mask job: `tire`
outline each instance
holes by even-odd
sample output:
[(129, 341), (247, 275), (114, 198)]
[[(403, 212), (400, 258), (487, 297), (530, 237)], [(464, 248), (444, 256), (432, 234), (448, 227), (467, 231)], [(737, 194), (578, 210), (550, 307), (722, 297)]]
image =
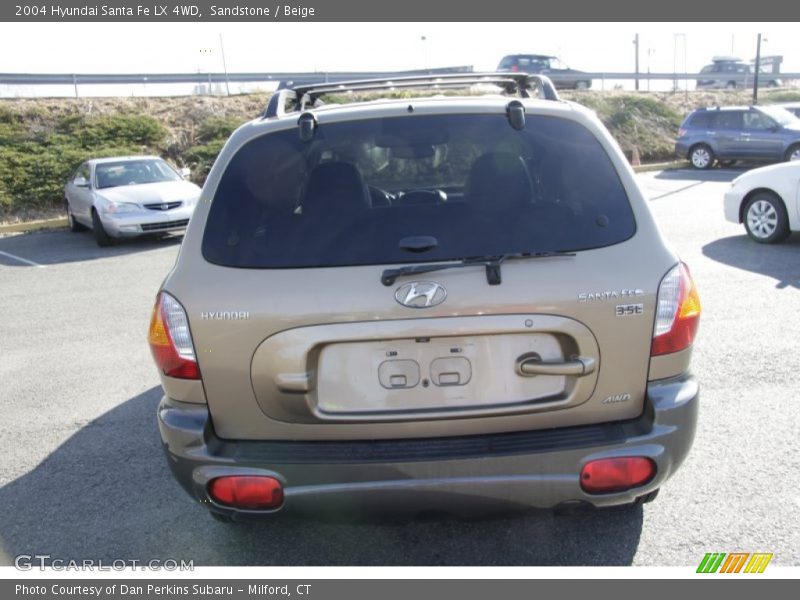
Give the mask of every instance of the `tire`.
[(714, 154), (710, 147), (704, 144), (697, 144), (690, 149), (689, 154), (689, 159), (693, 167), (697, 169), (704, 170), (711, 168), (715, 159)]
[(758, 243), (771, 244), (783, 241), (790, 233), (787, 213), (784, 204), (780, 198), (771, 192), (758, 192), (747, 202), (743, 215), (744, 226), (749, 237)]
[(719, 160), (718, 162), (720, 166), (721, 167), (725, 168), (729, 168), (733, 166), (736, 162), (736, 160)]
[(589, 82), (585, 81), (578, 81), (576, 84), (575, 89), (579, 91), (583, 91), (588, 90), (590, 86)]
[(107, 247), (113, 245), (114, 239), (108, 235), (104, 228), (97, 212), (93, 209), (92, 214), (93, 231), (97, 245), (101, 247)]
[(733, 90), (737, 89), (737, 85), (736, 82), (730, 81), (732, 82), (728, 82), (725, 86), (725, 89), (729, 90)]
[(641, 505), (649, 503), (654, 501), (657, 497), (661, 488), (658, 488), (642, 496), (638, 497), (634, 503), (634, 505)]
[(787, 149), (784, 159), (788, 162), (793, 161), (800, 160), (800, 144), (794, 144)]
[(71, 232), (81, 232), (86, 230), (86, 227), (76, 220), (72, 214), (70, 206), (68, 200), (65, 200), (65, 209), (67, 217), (68, 223), (69, 228)]

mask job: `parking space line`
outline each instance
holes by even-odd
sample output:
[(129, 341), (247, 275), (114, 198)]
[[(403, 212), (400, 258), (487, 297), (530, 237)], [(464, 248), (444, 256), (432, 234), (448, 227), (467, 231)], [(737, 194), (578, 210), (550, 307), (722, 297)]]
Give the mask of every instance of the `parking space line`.
[(659, 195), (651, 198), (648, 198), (647, 201), (652, 201), (664, 198), (698, 186), (706, 182), (704, 181), (700, 181), (685, 186)]
[(10, 258), (30, 265), (39, 268), (45, 268), (45, 265), (43, 265), (15, 255), (13, 254), (2, 251), (0, 251), (0, 255), (3, 255)]

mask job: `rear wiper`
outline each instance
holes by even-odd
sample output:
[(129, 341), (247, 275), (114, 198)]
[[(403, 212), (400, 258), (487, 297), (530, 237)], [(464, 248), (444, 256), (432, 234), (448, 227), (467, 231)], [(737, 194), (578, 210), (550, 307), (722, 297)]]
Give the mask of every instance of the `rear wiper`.
[(472, 266), (485, 266), (488, 285), (497, 285), (501, 283), (501, 274), (500, 267), (503, 262), (509, 259), (529, 259), (536, 258), (569, 257), (575, 256), (575, 252), (545, 251), (539, 252), (511, 253), (506, 254), (474, 257), (467, 258), (459, 261), (440, 263), (407, 266), (384, 270), (381, 276), (381, 283), (386, 286), (392, 285), (401, 276), (427, 273), (435, 271)]

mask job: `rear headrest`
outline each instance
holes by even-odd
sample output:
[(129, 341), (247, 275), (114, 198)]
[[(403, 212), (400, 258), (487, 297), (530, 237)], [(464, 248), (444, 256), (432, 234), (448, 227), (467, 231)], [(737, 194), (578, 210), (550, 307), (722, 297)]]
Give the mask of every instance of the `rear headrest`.
[(489, 152), (476, 159), (472, 166), (467, 180), (466, 195), (471, 198), (482, 199), (484, 208), (529, 204), (533, 201), (533, 187), (529, 171), (522, 157), (510, 152)]
[(371, 206), (368, 188), (358, 168), (354, 164), (338, 161), (318, 164), (309, 175), (302, 205), (304, 214), (321, 211), (332, 216), (343, 210), (354, 209), (362, 210)]

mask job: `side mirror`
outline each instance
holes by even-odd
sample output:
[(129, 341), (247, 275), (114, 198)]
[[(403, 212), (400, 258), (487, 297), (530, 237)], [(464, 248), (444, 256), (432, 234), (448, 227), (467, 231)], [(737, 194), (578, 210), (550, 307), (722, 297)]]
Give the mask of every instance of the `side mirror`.
[(184, 167), (180, 169), (179, 174), (185, 179), (186, 179), (190, 176), (191, 172), (190, 168), (186, 167)]
[(83, 177), (79, 176), (80, 177), (76, 177), (73, 181), (73, 184), (77, 187), (81, 187), (85, 188), (90, 186), (88, 180)]

